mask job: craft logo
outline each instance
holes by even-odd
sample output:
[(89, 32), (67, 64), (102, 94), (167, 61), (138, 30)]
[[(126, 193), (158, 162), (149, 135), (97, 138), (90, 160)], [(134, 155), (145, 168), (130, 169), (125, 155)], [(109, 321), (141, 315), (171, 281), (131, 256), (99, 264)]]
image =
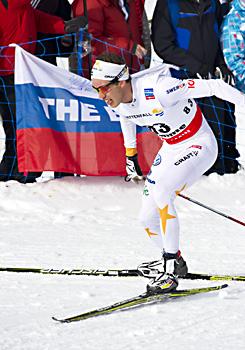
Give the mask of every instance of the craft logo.
[(143, 90), (145, 91), (144, 92), (146, 100), (156, 99), (155, 98), (153, 91), (153, 88), (147, 88)]
[(198, 155), (198, 151), (193, 151), (184, 156), (174, 163), (176, 166), (180, 165), (181, 163), (189, 159)]

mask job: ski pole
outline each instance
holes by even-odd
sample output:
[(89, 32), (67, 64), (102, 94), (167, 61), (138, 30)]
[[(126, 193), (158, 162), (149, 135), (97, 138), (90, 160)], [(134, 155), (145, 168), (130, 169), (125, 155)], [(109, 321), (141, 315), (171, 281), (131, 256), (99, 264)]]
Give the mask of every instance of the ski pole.
[(243, 222), (226, 214), (223, 213), (210, 207), (203, 204), (193, 199), (182, 194), (177, 194), (181, 197), (189, 201), (198, 205), (215, 213), (222, 216), (239, 224), (243, 226), (245, 226), (245, 222)]

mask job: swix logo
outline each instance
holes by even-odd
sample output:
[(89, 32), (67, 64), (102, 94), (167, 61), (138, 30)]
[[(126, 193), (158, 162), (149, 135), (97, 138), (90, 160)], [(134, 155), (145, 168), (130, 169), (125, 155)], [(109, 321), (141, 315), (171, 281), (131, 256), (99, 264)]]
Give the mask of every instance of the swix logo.
[[(76, 122), (80, 121), (87, 122), (100, 122), (101, 118), (100, 113), (96, 106), (91, 104), (82, 102), (77, 99), (70, 99), (68, 100), (56, 98), (43, 98), (39, 97), (39, 100), (43, 108), (45, 115), (48, 119), (55, 119), (56, 121), (67, 122)], [(107, 106), (104, 106), (104, 108), (108, 114), (111, 121), (118, 121), (120, 117)]]
[(149, 179), (147, 175), (146, 180), (147, 181), (152, 184), (155, 184), (155, 181), (150, 179), (150, 177)]
[(178, 85), (173, 87), (173, 88), (167, 90), (166, 93), (169, 94), (182, 88), (185, 86), (185, 83), (182, 83)]
[(147, 181), (152, 184), (155, 184), (155, 181), (150, 179), (149, 177), (152, 173), (152, 171), (151, 169), (147, 175), (146, 180)]

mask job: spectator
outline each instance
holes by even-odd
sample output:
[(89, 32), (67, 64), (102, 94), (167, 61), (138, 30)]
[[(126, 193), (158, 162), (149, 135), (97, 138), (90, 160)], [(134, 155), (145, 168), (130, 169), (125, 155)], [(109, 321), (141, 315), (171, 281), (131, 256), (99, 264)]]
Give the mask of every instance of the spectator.
[[(74, 39), (72, 36), (64, 37), (57, 39), (57, 35), (51, 34), (38, 33), (37, 37), (40, 41), (40, 43), (37, 43), (36, 51), (36, 55), (48, 62), (55, 65), (57, 64), (56, 59), (57, 56), (68, 57), (73, 50), (74, 43)], [(34, 8), (59, 17), (66, 21), (71, 20), (71, 6), (68, 0), (32, 0), (31, 3), (33, 8)], [(54, 172), (54, 178), (60, 178), (64, 176), (74, 176), (70, 173), (60, 172)]]
[(139, 29), (141, 36), (143, 44), (143, 47), (147, 50), (147, 54), (144, 57), (144, 64), (145, 68), (149, 68), (151, 61), (151, 43), (150, 30), (149, 23), (146, 12), (144, 8), (145, 2), (145, 0), (135, 0), (134, 2), (135, 4)]
[(232, 6), (231, 10), (224, 20), (222, 30), (222, 38), (223, 51), (226, 63), (233, 74), (235, 79), (235, 86), (243, 92), (245, 92), (245, 0), (235, 0), (232, 2)]
[[(57, 40), (57, 34), (45, 33), (38, 32), (37, 37), (38, 40), (41, 40), (41, 44), (37, 43), (36, 51), (36, 55), (48, 62), (52, 64), (56, 65), (56, 57), (59, 56), (66, 57), (64, 56), (69, 56), (73, 49), (73, 41), (70, 35), (70, 43), (60, 39)], [(40, 10), (49, 14), (57, 16), (61, 18), (65, 21), (71, 20), (71, 6), (68, 0), (32, 0), (31, 4), (34, 9)]]
[[(142, 0), (133, 1), (115, 0), (87, 0), (88, 27), (88, 31), (92, 34), (93, 38), (91, 43), (92, 47), (92, 58), (93, 60), (101, 53), (108, 50), (122, 55), (121, 49), (123, 49), (123, 55), (132, 72), (137, 71), (141, 69), (142, 60), (146, 54), (146, 50), (143, 46), (142, 35), (143, 31), (142, 20), (143, 12), (144, 8)], [(84, 9), (83, 0), (75, 0), (72, 5), (73, 12), (73, 16), (76, 17), (84, 14)], [(88, 78), (90, 77), (90, 73), (88, 70), (88, 59), (84, 60), (83, 71), (83, 75)], [(72, 64), (74, 70), (74, 61)]]
[(0, 113), (2, 117), (4, 131), (6, 136), (5, 147), (5, 151), (0, 166), (0, 181), (15, 180), (23, 183), (30, 182), (34, 182), (36, 178), (42, 173), (33, 173), (23, 174), (18, 171), (16, 148), (16, 114), (15, 101), (14, 78), (14, 47), (6, 47), (12, 43), (21, 44), (24, 49), (35, 54), (36, 44), (37, 32), (50, 33), (61, 35), (65, 33), (65, 27), (69, 26), (69, 23), (65, 24), (63, 20), (57, 17), (53, 16), (32, 8), (29, 0), (0, 0), (0, 45), (1, 49), (0, 54), (0, 97), (1, 101), (0, 108)]
[[(158, 0), (156, 6), (153, 16), (152, 25), (152, 39), (154, 48), (157, 54), (167, 63), (174, 64), (182, 69), (175, 72), (175, 76), (179, 78), (195, 78), (197, 77), (206, 79), (218, 74), (227, 82), (231, 82), (232, 75), (225, 63), (219, 41), (219, 29), (222, 22), (222, 9), (219, 0)], [(213, 96), (212, 98), (204, 98), (199, 100), (200, 106), (210, 125), (218, 141), (219, 147), (219, 155), (216, 162), (207, 174), (214, 171), (223, 174), (229, 172), (235, 173), (239, 168), (239, 165), (236, 159), (239, 155), (235, 145), (235, 131), (234, 114), (229, 113), (225, 110), (232, 110), (234, 106)], [(217, 109), (220, 113), (217, 119)]]

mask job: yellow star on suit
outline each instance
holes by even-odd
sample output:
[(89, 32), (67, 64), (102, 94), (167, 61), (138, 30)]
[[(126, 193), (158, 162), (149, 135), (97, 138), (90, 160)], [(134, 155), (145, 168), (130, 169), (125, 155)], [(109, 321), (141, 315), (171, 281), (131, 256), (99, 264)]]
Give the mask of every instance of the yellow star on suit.
[(166, 231), (167, 220), (176, 218), (177, 217), (168, 213), (168, 205), (165, 206), (165, 207), (161, 209), (159, 208), (160, 217), (162, 226), (163, 233), (164, 233), (165, 235)]
[(151, 232), (149, 228), (146, 228), (145, 230), (150, 238), (152, 236), (156, 236), (159, 234), (152, 232)]
[(186, 184), (179, 190), (176, 190), (175, 192), (177, 197), (186, 187), (188, 185)]

